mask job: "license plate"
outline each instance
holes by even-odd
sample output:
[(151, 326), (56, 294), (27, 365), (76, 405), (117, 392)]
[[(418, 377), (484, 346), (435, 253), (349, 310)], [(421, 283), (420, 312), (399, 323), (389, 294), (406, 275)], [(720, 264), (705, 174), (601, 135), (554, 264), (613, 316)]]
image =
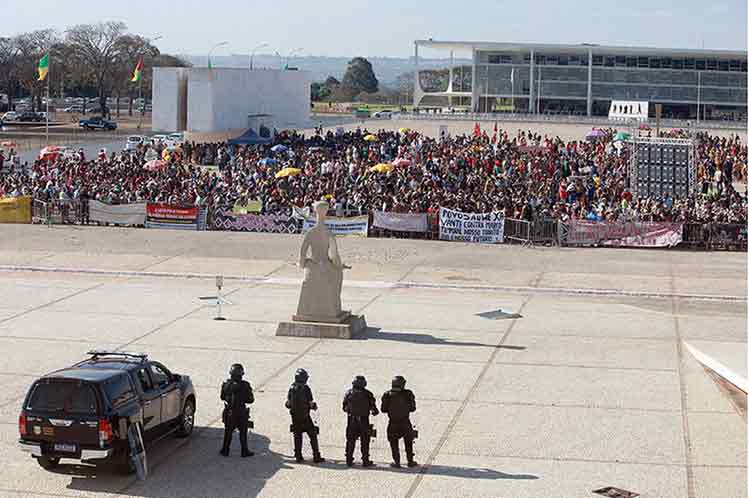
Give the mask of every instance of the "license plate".
[(73, 453), (77, 452), (77, 446), (74, 444), (55, 443), (57, 444), (54, 444), (54, 450), (58, 452), (69, 453)]

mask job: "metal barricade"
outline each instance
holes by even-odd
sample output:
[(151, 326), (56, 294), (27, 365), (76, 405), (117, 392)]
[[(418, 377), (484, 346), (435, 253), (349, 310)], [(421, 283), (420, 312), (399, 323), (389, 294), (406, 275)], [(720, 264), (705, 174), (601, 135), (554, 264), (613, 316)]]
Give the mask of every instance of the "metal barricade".
[(533, 244), (552, 245), (558, 245), (558, 229), (556, 220), (549, 218), (545, 218), (532, 221), (530, 239)]
[(509, 241), (518, 242), (524, 245), (528, 245), (532, 243), (531, 232), (531, 221), (507, 218), (505, 219), (504, 234), (504, 239)]
[(34, 199), (32, 203), (32, 224), (49, 224), (49, 218), (48, 203), (37, 199)]
[(707, 225), (700, 223), (684, 223), (683, 228), (683, 234), (682, 245), (692, 248), (700, 248), (707, 249), (709, 242), (709, 230)]

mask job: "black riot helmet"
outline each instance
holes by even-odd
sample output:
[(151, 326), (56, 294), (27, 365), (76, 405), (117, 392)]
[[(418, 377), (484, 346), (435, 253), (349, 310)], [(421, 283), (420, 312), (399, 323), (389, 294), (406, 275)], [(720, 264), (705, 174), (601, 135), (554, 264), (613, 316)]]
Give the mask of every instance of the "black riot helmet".
[(244, 368), (241, 364), (236, 363), (231, 366), (229, 371), (230, 377), (234, 380), (239, 380), (243, 377), (244, 373), (245, 373)]
[(392, 389), (399, 390), (400, 390), (404, 389), (406, 382), (405, 378), (402, 376), (397, 375), (399, 376), (395, 376), (392, 380)]
[(304, 369), (300, 368), (295, 373), (295, 382), (303, 384), (306, 384), (309, 378), (309, 376), (308, 372)]
[(366, 387), (367, 383), (366, 378), (362, 375), (357, 375), (354, 379), (351, 385), (355, 388), (360, 388), (362, 389)]

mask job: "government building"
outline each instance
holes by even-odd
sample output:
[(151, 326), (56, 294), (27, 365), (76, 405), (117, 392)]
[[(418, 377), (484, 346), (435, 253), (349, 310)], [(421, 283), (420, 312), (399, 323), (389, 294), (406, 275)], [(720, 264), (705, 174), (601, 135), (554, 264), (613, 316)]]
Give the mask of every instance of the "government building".
[[(654, 115), (656, 104), (662, 104), (662, 118), (746, 120), (748, 100), (748, 57), (745, 51), (680, 49), (606, 46), (590, 44), (571, 45), (417, 40), (415, 44), (415, 77), (414, 106), (421, 108), (433, 106), (466, 106), (474, 112), (508, 112), (594, 116), (607, 116), (612, 100), (649, 102), (649, 113)], [(437, 85), (427, 72), (418, 70), (420, 48), (448, 52), (454, 62), (454, 54), (472, 54), (472, 61), (466, 64), (463, 58), (458, 64), (450, 63), (449, 78)]]

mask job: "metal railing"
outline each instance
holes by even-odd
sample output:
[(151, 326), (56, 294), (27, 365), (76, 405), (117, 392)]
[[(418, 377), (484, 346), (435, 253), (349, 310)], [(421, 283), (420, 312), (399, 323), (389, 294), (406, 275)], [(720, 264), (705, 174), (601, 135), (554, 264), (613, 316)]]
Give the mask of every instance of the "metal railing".
[[(745, 224), (713, 223), (691, 223), (683, 223), (682, 241), (677, 247), (710, 250), (731, 250), (748, 251), (748, 229)], [(527, 246), (540, 245), (567, 246), (566, 236), (570, 227), (566, 223), (550, 218), (543, 218), (531, 221), (511, 218), (506, 218), (504, 226), (504, 238), (507, 243), (517, 243)], [(58, 200), (46, 201), (35, 199), (32, 203), (32, 224), (89, 224), (87, 204), (77, 200), (63, 201)], [(430, 240), (439, 240), (439, 218), (437, 213), (427, 214), (427, 231), (420, 232), (393, 231), (373, 226), (373, 213), (369, 213), (369, 237)], [(214, 224), (214, 210), (203, 207), (200, 213), (207, 230), (222, 230)], [(357, 212), (345, 214), (362, 215)]]
[[(555, 115), (516, 113), (455, 113), (443, 112), (437, 113), (409, 112), (399, 114), (397, 119), (410, 120), (465, 121), (487, 121), (537, 123), (552, 123), (590, 125), (605, 127), (618, 127), (625, 126), (624, 122), (609, 119), (605, 117), (600, 117), (553, 114)], [(712, 120), (699, 122), (698, 127), (695, 120), (662, 119), (660, 122), (661, 128), (700, 129), (732, 129), (744, 131), (748, 122), (744, 121), (724, 121)]]

